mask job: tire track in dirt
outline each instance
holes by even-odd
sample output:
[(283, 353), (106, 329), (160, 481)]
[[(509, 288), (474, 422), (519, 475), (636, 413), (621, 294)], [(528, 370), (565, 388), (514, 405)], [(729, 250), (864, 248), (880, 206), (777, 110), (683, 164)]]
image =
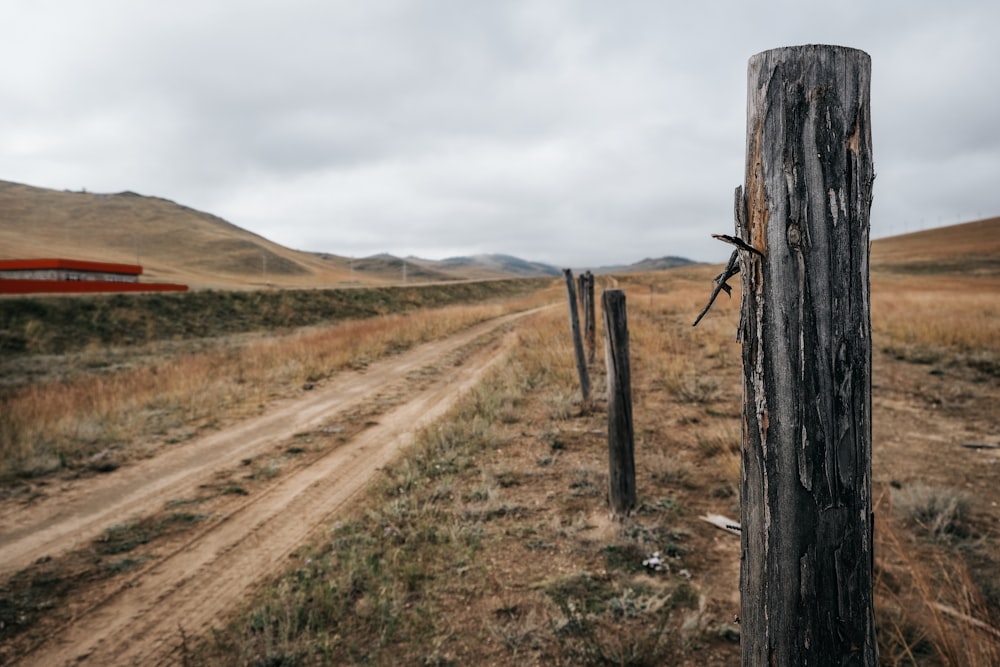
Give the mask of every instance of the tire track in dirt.
[(15, 506), (11, 501), (0, 512), (0, 575), (12, 573), (43, 557), (57, 555), (92, 540), (108, 526), (133, 516), (159, 510), (163, 504), (212, 479), (215, 472), (232, 466), (233, 462), (253, 457), (280, 441), (297, 433), (316, 428), (335, 414), (363, 404), (389, 385), (500, 326), (524, 315), (514, 314), (484, 323), (440, 340), (419, 346), (400, 355), (373, 363), (365, 370), (339, 372), (329, 383), (315, 389), (306, 396), (283, 400), (265, 414), (174, 447), (152, 458), (118, 470), (112, 475), (75, 481), (48, 497), (29, 506)]
[[(251, 497), (213, 529), (196, 534), (171, 553), (158, 560), (90, 610), (52, 641), (20, 659), (24, 665), (103, 664), (137, 665), (176, 664), (182, 660), (181, 633), (199, 634), (220, 617), (254, 582), (281, 567), (285, 559), (318, 528), (323, 526), (370, 481), (373, 475), (411, 441), (414, 432), (442, 416), (460, 396), (480, 380), (484, 372), (500, 360), (514, 338), (510, 332), (500, 343), (479, 350), (459, 365), (448, 365), (429, 386), (417, 391), (406, 402), (381, 415), (378, 424)], [(186, 455), (170, 461), (164, 483), (154, 483), (162, 460), (144, 462), (135, 473), (115, 483), (104, 483), (89, 496), (85, 490), (72, 494), (90, 510), (73, 513), (54, 511), (35, 513), (44, 538), (32, 541), (29, 522), (21, 520), (17, 539), (8, 540), (23, 561), (91, 539), (109, 524), (143, 510), (154, 511), (222, 467), (331, 418), (332, 414), (358, 404), (409, 372), (444, 360), (448, 354), (529, 313), (520, 313), (500, 318), (374, 365), (363, 374), (348, 374), (304, 399), (288, 403), (269, 414), (185, 445)], [(74, 534), (73, 521), (80, 521), (88, 537)], [(114, 508), (99, 507), (110, 500)]]

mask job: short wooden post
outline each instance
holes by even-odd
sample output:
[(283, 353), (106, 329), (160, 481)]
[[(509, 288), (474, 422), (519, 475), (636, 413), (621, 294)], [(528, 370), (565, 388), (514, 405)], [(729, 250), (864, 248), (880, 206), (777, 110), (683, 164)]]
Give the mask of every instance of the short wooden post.
[(758, 252), (740, 251), (743, 298), (740, 331), (743, 348), (744, 389), (741, 500), (741, 640), (743, 665), (877, 665), (873, 604), (873, 529), (871, 487), (871, 335), (869, 293), (869, 215), (874, 177), (870, 129), (870, 58), (865, 52), (837, 46), (800, 46), (767, 51), (750, 58), (745, 194), (737, 189), (737, 235)]
[(570, 323), (578, 374), (584, 403), (588, 402), (590, 395), (590, 380), (585, 360), (580, 328), (577, 300), (572, 271), (571, 269), (564, 269), (564, 273), (568, 294)]
[(631, 392), (628, 331), (625, 293), (621, 290), (609, 290), (602, 293), (602, 305), (605, 334), (605, 353), (607, 370), (608, 398), (609, 497), (609, 502), (612, 513), (619, 517), (626, 516), (636, 507), (636, 492), (634, 456), (634, 437)]

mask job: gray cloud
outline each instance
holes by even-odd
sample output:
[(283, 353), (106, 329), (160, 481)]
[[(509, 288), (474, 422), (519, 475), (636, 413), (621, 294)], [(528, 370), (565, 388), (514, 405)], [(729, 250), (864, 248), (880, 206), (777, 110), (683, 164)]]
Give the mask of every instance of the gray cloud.
[(201, 208), (291, 247), (356, 256), (383, 251), (432, 257), (496, 251), (573, 266), (623, 262), (670, 253), (721, 262), (726, 253), (708, 234), (731, 229), (731, 190), (743, 179), (746, 60), (763, 49), (803, 43), (834, 43), (866, 49), (873, 59), (872, 114), (877, 173), (872, 229), (877, 235), (1000, 212), (1000, 135), (993, 125), (1000, 114), (1000, 47), (993, 35), (1000, 11), (987, 3), (843, 2), (834, 7), (787, 2), (756, 3), (562, 2), (439, 0), (176, 2), (13, 0), (0, 8), (0, 55), (7, 64), (0, 75), (0, 178), (48, 187), (143, 192)]

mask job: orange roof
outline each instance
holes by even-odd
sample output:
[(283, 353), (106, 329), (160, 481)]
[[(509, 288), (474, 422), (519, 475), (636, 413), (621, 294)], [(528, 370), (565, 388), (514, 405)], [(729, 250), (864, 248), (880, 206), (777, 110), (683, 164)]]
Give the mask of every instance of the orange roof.
[(139, 275), (143, 272), (141, 265), (133, 265), (90, 261), (54, 258), (46, 258), (44, 259), (30, 259), (0, 260), (0, 270), (25, 270), (58, 269), (135, 275)]

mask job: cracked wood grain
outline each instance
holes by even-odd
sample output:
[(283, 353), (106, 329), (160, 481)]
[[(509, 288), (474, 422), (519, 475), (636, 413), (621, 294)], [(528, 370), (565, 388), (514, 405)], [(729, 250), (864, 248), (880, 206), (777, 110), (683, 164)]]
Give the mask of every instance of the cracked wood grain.
[[(740, 252), (743, 297), (740, 332), (743, 348), (744, 382), (742, 493), (741, 629), (743, 665), (877, 664), (872, 595), (871, 465), (871, 354), (868, 270), (869, 215), (874, 177), (869, 117), (870, 59), (864, 52), (836, 46), (802, 46), (767, 51), (752, 57), (749, 64), (746, 174), (743, 194), (737, 191), (736, 238), (757, 252)], [(740, 198), (747, 208), (740, 216)]]

